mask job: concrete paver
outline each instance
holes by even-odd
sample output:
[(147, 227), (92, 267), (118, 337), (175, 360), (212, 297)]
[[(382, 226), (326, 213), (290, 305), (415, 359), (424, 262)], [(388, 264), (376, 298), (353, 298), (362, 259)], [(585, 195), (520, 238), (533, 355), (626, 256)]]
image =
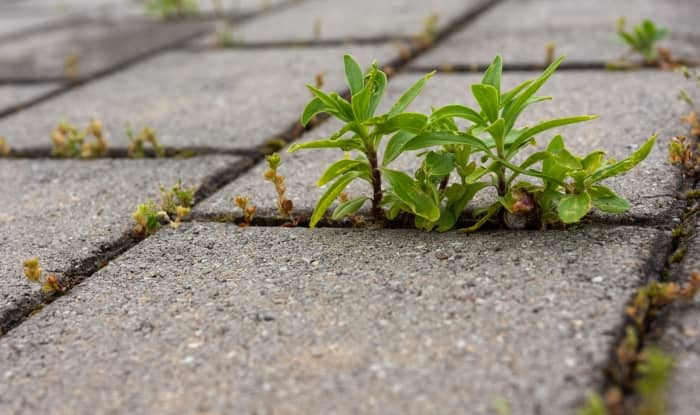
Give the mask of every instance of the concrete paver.
[(168, 45), (175, 44), (178, 40), (185, 41), (198, 33), (205, 32), (210, 23), (199, 21), (157, 22), (143, 21), (100, 21), (98, 22), (85, 22), (65, 27), (57, 27), (52, 30), (39, 31), (18, 39), (0, 44), (0, 79), (80, 79), (111, 68)]
[(60, 84), (56, 83), (42, 83), (38, 84), (14, 85), (0, 85), (0, 112), (4, 111), (22, 104), (47, 93), (60, 87)]
[(186, 147), (199, 146), (229, 149), (251, 148), (289, 129), (311, 96), (304, 84), (313, 83), (317, 73), (325, 72), (325, 85), (329, 88), (346, 89), (342, 65), (344, 52), (351, 53), (362, 63), (368, 65), (375, 59), (389, 61), (399, 53), (390, 45), (373, 46), (330, 47), (301, 49), (226, 50), (205, 53), (173, 52), (162, 55), (71, 91), (22, 113), (0, 120), (0, 131), (19, 148), (48, 146), (50, 132), (60, 120), (67, 119), (78, 125), (85, 125), (93, 117), (101, 120), (114, 148), (126, 148), (128, 141), (123, 129), (127, 122), (136, 128), (149, 124), (157, 133), (163, 145), (171, 147)]
[(39, 289), (25, 280), (22, 274), (22, 260), (35, 256), (39, 257), (46, 272), (60, 273), (119, 239), (134, 224), (131, 215), (137, 205), (159, 197), (158, 185), (171, 186), (180, 178), (186, 186), (199, 186), (205, 177), (236, 162), (245, 165), (244, 159), (218, 156), (183, 160), (101, 160), (92, 162), (51, 160), (0, 160), (0, 179), (3, 203), (0, 209), (0, 324), (4, 324), (7, 313), (12, 313), (20, 302), (38, 295)]
[(584, 63), (600, 63), (619, 58), (626, 52), (627, 47), (615, 41), (617, 20), (621, 15), (627, 18), (628, 28), (648, 18), (670, 30), (669, 38), (661, 43), (669, 48), (675, 57), (696, 60), (700, 59), (700, 51), (696, 17), (700, 12), (700, 5), (694, 0), (672, 0), (661, 2), (650, 0), (621, 0), (617, 1), (595, 0), (580, 1), (572, 0), (534, 0), (530, 1), (505, 1), (488, 11), (478, 19), (453, 35), (433, 50), (413, 62), (412, 66), (437, 68), (447, 65), (488, 65), (494, 53), (502, 53), (507, 64), (544, 66), (546, 59), (546, 45), (553, 41), (557, 54), (567, 54), (569, 64)]
[(659, 231), (647, 228), (590, 228), (571, 231), (529, 232), (485, 232), (469, 236), (398, 230), (373, 231), (329, 229), (240, 228), (224, 224), (191, 224), (174, 232), (164, 231), (138, 245), (0, 340), (0, 410), (5, 414), (124, 412), (135, 414), (160, 413), (383, 413), (490, 413), (494, 400), (503, 398), (516, 413), (571, 414), (600, 380), (609, 345), (622, 321), (624, 304), (644, 273), (648, 258), (657, 252)]
[[(678, 74), (652, 71), (634, 73), (590, 72), (563, 71), (554, 75), (541, 91), (542, 95), (552, 95), (554, 100), (530, 106), (523, 115), (522, 125), (535, 123), (540, 120), (585, 114), (600, 114), (600, 119), (559, 129), (575, 153), (604, 149), (613, 157), (620, 159), (628, 155), (654, 133), (659, 133), (657, 145), (647, 160), (626, 175), (609, 180), (608, 185), (631, 202), (632, 208), (627, 214), (614, 216), (631, 219), (667, 218), (676, 203), (677, 172), (667, 162), (667, 146), (670, 138), (686, 132), (678, 119), (687, 109), (676, 97), (677, 92), (685, 83)], [(342, 158), (342, 152), (330, 150), (303, 150), (292, 154), (284, 154), (280, 172), (287, 177), (288, 195), (300, 212), (309, 213), (325, 190), (314, 185), (329, 163)], [(264, 165), (260, 165), (224, 188), (195, 209), (200, 213), (210, 215), (231, 213), (235, 208), (230, 199), (237, 195), (249, 195), (258, 206), (258, 216), (275, 215), (275, 188), (263, 179)], [(480, 81), (480, 75), (438, 74), (430, 80), (423, 92), (410, 108), (429, 113), (430, 107), (458, 103), (473, 105), (473, 99), (468, 92), (469, 84)], [(390, 79), (387, 95), (382, 104), (386, 110), (419, 76), (415, 74), (403, 74)], [(304, 135), (303, 140), (325, 138), (339, 128), (339, 123), (331, 121)], [(398, 160), (391, 167), (411, 173), (419, 166), (416, 158), (408, 156)], [(536, 74), (506, 73), (504, 79), (505, 87), (510, 87)], [(350, 195), (369, 194), (371, 189), (363, 184), (349, 188)], [(487, 194), (476, 199), (474, 205), (481, 207), (494, 201), (495, 194)], [(537, 140), (541, 146), (546, 144), (556, 132), (547, 132)]]
[(410, 37), (424, 32), (426, 19), (435, 13), (437, 17), (435, 29), (443, 29), (469, 11), (476, 9), (491, 0), (442, 0), (429, 2), (406, 0), (386, 0), (382, 1), (360, 0), (349, 2), (341, 0), (308, 0), (279, 13), (270, 14), (233, 27), (234, 38), (240, 43), (252, 43), (303, 42), (372, 39), (385, 38), (389, 39)]

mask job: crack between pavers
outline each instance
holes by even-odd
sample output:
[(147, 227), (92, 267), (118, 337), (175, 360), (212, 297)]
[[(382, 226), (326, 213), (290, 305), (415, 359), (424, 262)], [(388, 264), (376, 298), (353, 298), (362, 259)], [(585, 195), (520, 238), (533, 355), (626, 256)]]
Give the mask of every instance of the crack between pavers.
[[(61, 297), (70, 293), (73, 288), (89, 278), (98, 271), (125, 252), (137, 245), (146, 238), (137, 238), (131, 230), (122, 233), (116, 240), (104, 243), (87, 257), (76, 261), (61, 272), (56, 272), (60, 277), (62, 291), (47, 295), (37, 292), (33, 292), (14, 303), (12, 307), (2, 310), (0, 317), (0, 338), (19, 325), (37, 311)], [(254, 164), (254, 160), (250, 159), (236, 161), (206, 177), (195, 193), (195, 206), (216, 192), (228, 183), (250, 170)]]
[[(141, 158), (148, 159), (179, 159), (195, 157), (218, 155), (223, 156), (237, 156), (257, 158), (261, 156), (261, 152), (255, 148), (222, 148), (202, 146), (195, 146), (189, 147), (186, 146), (182, 147), (167, 147), (163, 148), (164, 154), (158, 157), (153, 149), (147, 148), (143, 150), (144, 156)], [(11, 149), (11, 153), (6, 156), (2, 156), (6, 159), (28, 160), (35, 159), (74, 160), (93, 161), (97, 161), (107, 159), (127, 159), (132, 160), (138, 158), (129, 156), (129, 152), (127, 148), (109, 148), (105, 154), (99, 157), (83, 158), (78, 157), (74, 158), (57, 157), (53, 155), (51, 147), (31, 147), (22, 149)]]
[[(593, 71), (616, 72), (657, 71), (667, 71), (667, 69), (658, 68), (658, 65), (644, 65), (637, 67), (621, 69), (608, 68), (609, 62), (603, 61), (591, 61), (589, 62), (563, 62), (557, 69), (557, 71)], [(421, 65), (407, 67), (405, 73), (426, 73), (434, 70), (439, 74), (462, 74), (483, 73), (489, 66), (489, 64), (452, 64), (447, 63), (435, 65)], [(539, 63), (515, 63), (503, 63), (503, 72), (528, 72), (543, 71), (550, 65), (545, 62)], [(689, 67), (697, 67), (696, 63), (688, 65), (683, 65)]]
[[(615, 329), (616, 335), (610, 348), (608, 361), (603, 369), (605, 379), (598, 391), (606, 401), (608, 412), (613, 415), (636, 415), (635, 405), (639, 400), (639, 395), (635, 387), (635, 383), (638, 377), (637, 362), (626, 362), (619, 359), (617, 351), (624, 344), (628, 329), (632, 328), (635, 332), (638, 341), (636, 353), (642, 352), (647, 346), (657, 344), (662, 337), (664, 329), (672, 319), (672, 303), (661, 306), (650, 307), (641, 318), (641, 328), (631, 316), (625, 313), (623, 323)], [(679, 206), (674, 209), (675, 213), (671, 222), (666, 224), (666, 229), (692, 229), (688, 235), (681, 233), (661, 234), (654, 240), (652, 252), (641, 272), (640, 284), (625, 304), (625, 308), (634, 307), (634, 301), (639, 289), (652, 282), (670, 282), (680, 284), (685, 283), (688, 276), (683, 274), (684, 259), (677, 263), (674, 258), (677, 252), (686, 248), (694, 236), (692, 232), (696, 229), (695, 224), (700, 214), (700, 200), (679, 197)], [(700, 187), (700, 178), (687, 177), (680, 171), (676, 194), (682, 195), (689, 191)], [(617, 390), (621, 393), (619, 404), (613, 407), (607, 399), (615, 395)], [(695, 137), (696, 144), (699, 137)]]
[(383, 35), (379, 36), (358, 38), (334, 38), (318, 40), (277, 41), (243, 42), (234, 44), (229, 46), (193, 45), (182, 48), (193, 53), (209, 53), (217, 51), (248, 50), (251, 49), (271, 49), (320, 48), (344, 46), (380, 45), (391, 43), (402, 43), (409, 44), (413, 42), (414, 38), (410, 36), (394, 36)]
[[(38, 310), (51, 303), (62, 296), (70, 294), (72, 288), (89, 279), (93, 274), (148, 237), (136, 239), (131, 232), (123, 233), (115, 242), (104, 244), (100, 251), (70, 266), (62, 273), (61, 284), (65, 284), (62, 291), (48, 296), (36, 293), (0, 315), (0, 338), (31, 316)], [(195, 206), (202, 202), (222, 188), (250, 170), (263, 160), (266, 148), (270, 141), (281, 139), (288, 144), (301, 137), (303, 133), (320, 125), (327, 117), (316, 117), (318, 121), (304, 128), (299, 121), (293, 123), (279, 134), (271, 137), (257, 147), (253, 157), (248, 158), (248, 162), (238, 161), (226, 168), (215, 172), (205, 178), (195, 195)], [(387, 75), (391, 76), (406, 66), (412, 60), (436, 45), (442, 40), (503, 0), (496, 0), (491, 2), (485, 2), (470, 10), (436, 35), (432, 43), (416, 48), (407, 56), (397, 58), (384, 67), (391, 69)], [(70, 89), (88, 81), (84, 79), (70, 86)], [(0, 115), (0, 119), (13, 112), (3, 111)], [(54, 96), (69, 90), (64, 88), (60, 93), (53, 93), (49, 96)], [(112, 73), (118, 69), (112, 68), (106, 72)], [(35, 104), (49, 98), (39, 99)], [(349, 95), (349, 90), (345, 90), (345, 95)], [(184, 40), (176, 43), (183, 44)]]

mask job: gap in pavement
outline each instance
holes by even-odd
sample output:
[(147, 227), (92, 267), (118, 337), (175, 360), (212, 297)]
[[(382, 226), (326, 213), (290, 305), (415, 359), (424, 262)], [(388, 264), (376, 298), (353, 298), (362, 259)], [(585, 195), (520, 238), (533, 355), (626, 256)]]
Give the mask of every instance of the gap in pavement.
[[(63, 273), (66, 286), (62, 292), (44, 296), (37, 295), (19, 305), (15, 312), (6, 321), (0, 321), (0, 337), (19, 325), (38, 310), (62, 296), (70, 293), (72, 288), (91, 277), (97, 271), (119, 256), (147, 238), (137, 239), (129, 232), (119, 236), (117, 240), (103, 247), (100, 253), (76, 262)], [(257, 154), (253, 152), (247, 163), (236, 163), (221, 171), (214, 172), (205, 179), (195, 196), (196, 204), (202, 202), (218, 190), (249, 171), (264, 158), (264, 153), (258, 150)], [(391, 75), (395, 74), (414, 59), (438, 44), (449, 35), (475, 19), (484, 12), (503, 0), (495, 0), (468, 11), (436, 35), (434, 40), (431, 44), (413, 51), (410, 55), (389, 63)], [(162, 46), (159, 50), (134, 59), (127, 64), (119, 65), (103, 72), (69, 85), (24, 104), (19, 108), (6, 110), (0, 113), (0, 119), (18, 111), (52, 98), (97, 78), (102, 77), (169, 49), (175, 48), (196, 37), (188, 35), (188, 39), (180, 39), (167, 46)], [(298, 120), (275, 137), (289, 143), (297, 139), (306, 131), (318, 126), (320, 122), (306, 128), (302, 127)], [(348, 96), (350, 91), (346, 90), (343, 95)]]

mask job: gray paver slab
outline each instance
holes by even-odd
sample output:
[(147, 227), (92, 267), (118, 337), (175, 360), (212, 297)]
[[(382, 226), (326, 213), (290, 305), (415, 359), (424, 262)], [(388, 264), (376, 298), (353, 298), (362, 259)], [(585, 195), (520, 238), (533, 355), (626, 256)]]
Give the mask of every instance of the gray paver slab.
[(84, 126), (93, 117), (102, 120), (113, 147), (126, 148), (128, 141), (124, 133), (125, 122), (137, 128), (149, 124), (158, 134), (162, 144), (171, 147), (199, 146), (225, 148), (251, 148), (288, 129), (297, 120), (310, 96), (304, 84), (313, 82), (317, 73), (325, 72), (325, 85), (330, 88), (346, 88), (342, 65), (344, 52), (353, 53), (361, 63), (369, 65), (372, 60), (389, 61), (399, 53), (390, 45), (377, 46), (331, 47), (300, 49), (226, 50), (206, 53), (174, 52), (165, 54), (71, 91), (22, 113), (0, 120), (0, 131), (19, 148), (49, 145), (49, 133), (62, 118)]
[(626, 52), (627, 48), (615, 41), (617, 18), (625, 15), (629, 27), (648, 17), (670, 30), (669, 38), (661, 43), (669, 48), (675, 57), (700, 60), (700, 32), (697, 28), (697, 17), (700, 12), (700, 3), (693, 0), (670, 0), (661, 2), (652, 0), (589, 0), (585, 1), (567, 0), (532, 0), (527, 1), (505, 1), (488, 11), (478, 19), (450, 37), (438, 47), (415, 60), (412, 65), (418, 67), (440, 67), (444, 65), (488, 65), (496, 53), (502, 53), (505, 64), (545, 65), (546, 56), (545, 46), (550, 42), (554, 42), (557, 55), (567, 54), (569, 64), (576, 63), (604, 62), (618, 58)]
[(40, 27), (48, 23), (55, 22), (55, 18), (51, 16), (17, 16), (5, 14), (1, 5), (0, 8), (3, 12), (2, 16), (0, 16), (0, 41), (5, 41), (10, 35), (14, 36), (20, 33), (25, 33)]
[[(654, 71), (631, 73), (562, 71), (552, 77), (540, 93), (554, 96), (553, 100), (528, 107), (522, 117), (522, 125), (535, 123), (540, 120), (585, 114), (600, 114), (600, 119), (559, 129), (574, 152), (581, 153), (598, 149), (608, 150), (609, 156), (621, 159), (628, 155), (654, 133), (659, 133), (658, 143), (647, 160), (625, 176), (608, 180), (609, 186), (631, 201), (632, 208), (624, 218), (662, 218), (675, 204), (675, 191), (678, 177), (676, 172), (667, 162), (667, 146), (671, 137), (686, 132), (678, 119), (687, 109), (676, 97), (677, 91), (684, 83), (678, 74)], [(288, 195), (300, 212), (310, 212), (325, 189), (315, 186), (316, 181), (331, 162), (342, 158), (342, 152), (334, 150), (307, 150), (289, 154), (285, 153), (280, 171), (287, 179)], [(273, 186), (262, 178), (266, 166), (260, 165), (224, 188), (196, 209), (199, 213), (210, 215), (237, 212), (230, 199), (237, 195), (249, 195), (258, 206), (258, 216), (274, 215), (276, 195)], [(469, 84), (480, 81), (480, 75), (438, 74), (432, 78), (411, 109), (429, 113), (430, 107), (458, 103), (473, 105), (473, 98), (468, 94)], [(414, 74), (394, 76), (389, 82), (387, 95), (382, 104), (386, 110), (419, 76)], [(306, 134), (303, 140), (325, 138), (338, 129), (339, 124), (331, 121)], [(412, 173), (418, 166), (417, 159), (411, 156), (400, 159), (390, 167)], [(508, 73), (504, 75), (504, 88), (510, 87), (536, 74)], [(474, 205), (481, 207), (496, 200), (493, 192), (482, 196), (478, 195)], [(349, 189), (350, 197), (372, 192), (364, 183)], [(542, 135), (537, 141), (544, 146), (556, 133)]]
[(519, 414), (573, 414), (588, 393), (598, 387), (611, 343), (623, 318), (623, 307), (639, 280), (660, 231), (647, 228), (590, 228), (571, 231), (529, 232), (487, 232), (471, 236), (399, 230), (241, 228), (224, 224), (190, 224), (173, 233), (166, 231), (149, 238), (0, 339), (0, 410), (4, 413), (111, 413), (149, 414), (216, 413), (310, 414), (314, 413), (449, 414), (491, 414), (493, 401), (501, 397)]
[(351, 2), (340, 0), (308, 0), (279, 13), (270, 14), (233, 27), (233, 35), (236, 40), (243, 43), (308, 42), (312, 41), (389, 38), (406, 38), (423, 32), (426, 18), (433, 14), (438, 14), (437, 29), (443, 29), (466, 13), (479, 7), (490, 0), (441, 0), (437, 1), (389, 0), (380, 1), (368, 0), (355, 0)]
[(131, 215), (137, 205), (159, 196), (158, 185), (171, 186), (180, 178), (186, 186), (199, 186), (206, 176), (234, 163), (244, 164), (244, 160), (234, 157), (208, 157), (183, 160), (103, 160), (87, 162), (77, 161), (0, 159), (0, 181), (2, 188), (0, 215), (0, 320), (10, 311), (15, 309), (18, 302), (37, 295), (40, 289), (25, 280), (22, 274), (22, 260), (38, 255), (45, 271), (59, 273), (116, 241), (134, 224)]
[[(695, 414), (700, 406), (700, 397), (697, 393), (700, 383), (700, 297), (688, 303), (680, 303), (675, 305), (668, 320), (666, 330), (661, 340), (661, 346), (676, 360), (668, 392), (667, 400), (669, 407), (667, 412), (676, 415), (690, 415)], [(693, 237), (689, 242), (682, 273), (683, 278), (689, 277), (692, 272), (700, 272), (700, 222), (697, 222), (693, 233)]]
[(185, 41), (190, 37), (204, 31), (210, 23), (181, 21), (174, 22), (122, 21), (101, 21), (97, 22), (85, 22), (65, 27), (57, 27), (51, 30), (36, 32), (22, 38), (0, 44), (0, 79), (42, 79), (83, 78), (108, 69), (180, 40)]
[(4, 85), (0, 85), (0, 112), (20, 105), (60, 87), (60, 84), (56, 83), (46, 83), (42, 84), (12, 85), (13, 84)]

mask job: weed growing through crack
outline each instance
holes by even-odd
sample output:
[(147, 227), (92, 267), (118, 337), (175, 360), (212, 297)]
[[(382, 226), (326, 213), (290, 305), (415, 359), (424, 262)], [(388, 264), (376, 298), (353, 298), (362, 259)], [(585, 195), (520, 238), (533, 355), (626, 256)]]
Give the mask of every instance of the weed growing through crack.
[(155, 133), (150, 127), (144, 127), (138, 135), (135, 135), (130, 125), (127, 124), (126, 129), (126, 134), (129, 140), (127, 151), (130, 158), (143, 158), (145, 155), (145, 145), (150, 144), (157, 158), (164, 157), (165, 153), (164, 147), (160, 145)]
[[(51, 134), (52, 145), (52, 155), (61, 158), (94, 158), (106, 155), (108, 150), (108, 144), (103, 132), (102, 126), (100, 122), (96, 120), (91, 120), (86, 130), (82, 131), (67, 121), (61, 121)], [(87, 141), (87, 137), (92, 137), (94, 140)]]
[(197, 0), (149, 0), (145, 5), (147, 12), (151, 15), (158, 18), (164, 19), (176, 17), (182, 17), (188, 15), (196, 14), (198, 11), (198, 4)]
[(7, 143), (5, 138), (0, 136), (0, 157), (6, 157), (10, 155), (11, 155), (11, 149)]
[(274, 153), (265, 157), (269, 168), (263, 174), (265, 180), (270, 182), (274, 185), (277, 197), (277, 209), (279, 214), (284, 218), (294, 222), (293, 211), (294, 206), (292, 201), (286, 197), (286, 192), (285, 177), (278, 172), (281, 161), (279, 154)]
[[(364, 74), (358, 63), (349, 55), (344, 56), (346, 78), (351, 92), (351, 100), (347, 101), (337, 93), (326, 93), (311, 85), (307, 85), (315, 97), (307, 104), (301, 119), (302, 125), (307, 125), (314, 116), (320, 113), (326, 113), (343, 121), (345, 125), (328, 139), (296, 144), (292, 145), (288, 151), (293, 152), (302, 149), (333, 148), (360, 153), (356, 159), (342, 159), (331, 165), (323, 174), (317, 184), (321, 186), (332, 183), (318, 202), (310, 219), (310, 226), (314, 227), (323, 216), (328, 208), (351, 182), (359, 180), (366, 181), (372, 188), (372, 197), (361, 196), (348, 201), (338, 207), (337, 211), (341, 210), (347, 215), (351, 215), (361, 208), (366, 200), (371, 200), (374, 219), (383, 219), (382, 201), (384, 191), (382, 187), (382, 173), (390, 176), (395, 172), (387, 170), (382, 171), (379, 164), (378, 151), (383, 138), (400, 130), (417, 132), (427, 123), (427, 117), (423, 114), (403, 112), (420, 92), (432, 74), (426, 76), (411, 87), (394, 105), (386, 114), (374, 115), (384, 93), (387, 82), (387, 75), (377, 67), (376, 63)], [(417, 212), (432, 217), (436, 216), (434, 212), (425, 212), (422, 203)], [(344, 137), (349, 133), (353, 133), (351, 137)]]
[(252, 200), (246, 196), (235, 196), (233, 200), (235, 205), (241, 209), (243, 213), (243, 221), (238, 225), (241, 227), (246, 227), (251, 226), (256, 213), (257, 207), (249, 202)]
[(132, 217), (136, 223), (133, 229), (133, 234), (138, 237), (143, 237), (151, 235), (160, 229), (163, 224), (168, 224), (173, 228), (178, 228), (182, 220), (189, 214), (194, 203), (195, 188), (186, 188), (182, 186), (181, 179), (173, 186), (169, 190), (162, 186), (160, 187), (161, 197), (160, 204), (156, 205), (153, 201), (138, 205), (136, 209), (132, 214)]
[(63, 290), (59, 283), (58, 278), (54, 275), (46, 275), (42, 279), (43, 271), (39, 264), (39, 259), (35, 257), (24, 261), (23, 266), (24, 275), (30, 282), (40, 284), (44, 293), (49, 294)]
[(640, 396), (640, 402), (637, 408), (637, 415), (661, 415), (666, 413), (665, 391), (670, 379), (672, 369), (674, 363), (672, 358), (659, 349), (651, 347), (644, 350), (640, 355), (640, 361), (637, 368), (639, 376), (635, 386)]
[[(604, 151), (595, 151), (580, 157), (567, 150), (563, 136), (556, 135), (544, 150), (532, 153), (519, 164), (513, 161), (535, 142), (535, 136), (551, 129), (598, 118), (588, 115), (545, 120), (533, 126), (517, 126), (518, 118), (528, 106), (552, 98), (535, 95), (563, 61), (563, 57), (556, 60), (538, 77), (524, 82), (509, 91), (501, 91), (502, 60), (498, 55), (486, 71), (481, 82), (470, 87), (478, 106), (477, 110), (460, 104), (436, 109), (429, 115), (404, 111), (422, 90), (432, 73), (425, 76), (408, 89), (387, 114), (374, 115), (386, 85), (386, 75), (374, 65), (364, 76), (355, 59), (346, 54), (345, 69), (352, 96), (350, 103), (336, 93), (328, 94), (308, 85), (315, 97), (306, 107), (301, 119), (304, 125), (316, 114), (325, 112), (346, 123), (343, 127), (327, 139), (292, 145), (289, 151), (314, 148), (335, 148), (360, 154), (354, 159), (344, 158), (331, 165), (317, 182), (319, 186), (332, 183), (318, 202), (311, 219), (312, 227), (318, 222), (335, 199), (353, 180), (367, 181), (373, 189), (372, 197), (361, 196), (339, 205), (336, 210), (348, 216), (359, 210), (367, 199), (372, 201), (372, 217), (393, 219), (402, 214), (413, 215), (416, 228), (443, 231), (453, 228), (465, 208), (478, 192), (492, 186), (498, 194), (497, 201), (485, 209), (476, 212), (477, 223), (463, 231), (474, 231), (496, 216), (505, 227), (516, 229), (537, 225), (578, 223), (593, 207), (605, 212), (622, 213), (629, 209), (629, 203), (600, 182), (627, 172), (647, 157), (657, 137), (651, 136), (637, 151), (622, 161), (606, 160)], [(389, 164), (402, 154), (417, 150), (422, 164), (412, 177), (403, 172), (389, 169)], [(383, 138), (390, 135), (380, 166), (378, 152)], [(458, 127), (457, 120), (465, 120), (470, 124), (464, 130)], [(534, 178), (537, 183), (522, 180), (522, 176)], [(382, 178), (390, 185), (383, 189)], [(449, 182), (455, 177), (460, 178), (454, 183)]]
[(665, 38), (668, 34), (668, 28), (660, 27), (648, 19), (643, 20), (641, 23), (635, 26), (629, 31), (626, 30), (626, 20), (623, 16), (618, 19), (617, 33), (617, 37), (620, 42), (628, 46), (630, 50), (628, 53), (637, 53), (643, 57), (644, 61), (648, 64), (654, 63), (660, 58), (670, 58), (667, 51), (657, 46), (657, 43)]

